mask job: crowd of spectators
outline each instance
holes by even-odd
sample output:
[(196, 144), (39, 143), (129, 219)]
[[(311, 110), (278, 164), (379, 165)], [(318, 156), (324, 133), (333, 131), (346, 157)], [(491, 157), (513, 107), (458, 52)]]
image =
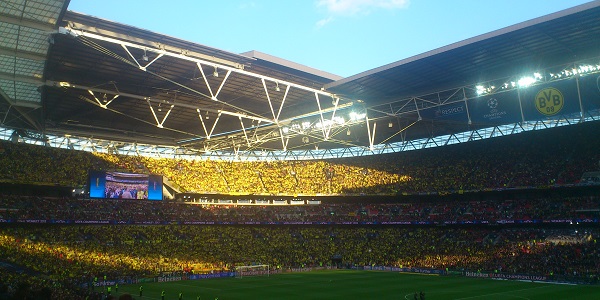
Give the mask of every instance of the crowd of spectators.
[[(542, 275), (552, 278), (595, 282), (600, 271), (600, 252), (596, 242), (599, 205), (598, 196), (555, 196), (445, 199), (430, 200), (416, 199), (392, 203), (356, 202), (277, 206), (195, 205), (171, 201), (121, 200), (91, 200), (15, 195), (0, 195), (0, 222), (11, 221), (0, 226), (0, 296), (63, 299), (84, 299), (90, 291), (82, 287), (95, 277), (104, 276), (114, 279), (150, 277), (172, 272), (192, 273), (231, 270), (237, 265), (266, 264), (282, 269), (300, 267), (335, 265), (341, 267), (377, 265)], [(347, 159), (299, 161), (241, 162), (115, 155), (0, 142), (0, 182), (69, 186), (86, 185), (88, 170), (112, 170), (163, 175), (185, 191), (218, 194), (368, 194), (466, 193), (474, 191), (575, 184), (584, 172), (598, 170), (600, 141), (597, 137), (597, 121), (583, 124), (433, 149)], [(502, 222), (510, 221), (593, 220), (569, 228), (509, 227)], [(111, 221), (115, 223), (154, 223), (162, 225), (25, 225), (27, 220)], [(339, 225), (345, 223), (430, 222), (440, 225), (484, 221), (498, 226), (393, 226)], [(286, 223), (308, 222), (338, 225), (241, 225), (248, 223)], [(183, 225), (195, 221), (222, 223), (218, 225)]]
[(84, 184), (88, 174), (88, 170), (106, 169), (115, 168), (115, 166), (102, 159), (98, 159), (93, 153), (89, 152), (68, 150), (64, 149), (17, 143), (13, 143), (6, 141), (0, 141), (0, 181), (16, 183), (37, 184), (45, 184), (71, 186), (79, 186)]
[(478, 191), (489, 189), (535, 187), (577, 183), (583, 173), (598, 170), (600, 158), (600, 141), (597, 137), (598, 122), (587, 122), (582, 124), (537, 131), (461, 144), (401, 153), (326, 160), (251, 162), (186, 159), (182, 157), (170, 158), (156, 158), (133, 155), (119, 155), (97, 152), (87, 152), (2, 142), (0, 157), (0, 180), (27, 183), (45, 183), (78, 186), (86, 184), (88, 170), (119, 170), (163, 175), (185, 192), (224, 194), (273, 194), (277, 195), (354, 194), (406, 194)]
[(0, 197), (0, 220), (15, 222), (25, 222), (29, 220), (66, 221), (111, 221), (117, 223), (141, 224), (142, 222), (163, 223), (217, 222), (227, 222), (238, 224), (253, 222), (262, 224), (275, 223), (292, 223), (305, 222), (339, 224), (348, 222), (385, 224), (391, 222), (409, 222), (413, 223), (424, 222), (440, 224), (482, 223), (494, 224), (509, 221), (542, 222), (562, 221), (569, 220), (575, 222), (579, 221), (591, 223), (599, 219), (600, 199), (596, 196), (580, 196), (548, 198), (500, 199), (453, 201), (419, 201), (384, 203), (326, 203), (315, 205), (230, 205), (185, 204), (180, 202), (164, 201), (101, 199), (89, 200), (6, 195)]
[[(110, 280), (159, 276), (165, 273), (187, 274), (231, 270), (237, 265), (268, 264), (277, 269), (332, 266), (344, 267), (359, 266), (392, 266), (410, 268), (432, 268), (446, 270), (538, 275), (554, 279), (566, 279), (595, 282), (600, 271), (600, 251), (595, 238), (600, 233), (597, 228), (564, 229), (514, 228), (419, 227), (313, 226), (225, 226), (159, 225), (154, 226), (114, 225), (56, 225), (51, 228), (36, 226), (7, 226), (0, 228), (0, 255), (10, 264), (20, 266), (50, 282), (57, 283), (57, 289), (78, 286), (84, 290), (92, 278), (106, 276)], [(552, 243), (545, 239), (558, 236), (573, 236), (576, 242)]]

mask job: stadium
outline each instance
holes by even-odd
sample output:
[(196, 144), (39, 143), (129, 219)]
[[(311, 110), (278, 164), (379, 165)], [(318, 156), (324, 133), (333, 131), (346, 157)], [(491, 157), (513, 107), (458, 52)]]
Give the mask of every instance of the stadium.
[(474, 37), (345, 78), (260, 52), (234, 53), (68, 10), (69, 0), (5, 0), (0, 5), (0, 299), (506, 299), (598, 299), (600, 266), (600, 138), (600, 1), (594, 1)]

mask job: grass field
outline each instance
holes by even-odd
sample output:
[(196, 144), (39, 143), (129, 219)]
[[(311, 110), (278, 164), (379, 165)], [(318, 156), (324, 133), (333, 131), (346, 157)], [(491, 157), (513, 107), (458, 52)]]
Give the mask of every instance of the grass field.
[(178, 294), (182, 291), (184, 300), (195, 300), (198, 295), (204, 300), (212, 300), (218, 297), (219, 300), (250, 299), (274, 300), (289, 299), (375, 299), (379, 300), (394, 299), (403, 299), (412, 300), (415, 292), (424, 291), (426, 300), (439, 299), (467, 299), (471, 300), (516, 299), (545, 299), (600, 299), (600, 286), (554, 284), (458, 277), (405, 274), (388, 272), (337, 270), (333, 271), (319, 271), (303, 273), (289, 273), (273, 275), (269, 277), (222, 278), (161, 283), (143, 283), (143, 298), (138, 297), (139, 285), (125, 285), (120, 287), (119, 293), (131, 293), (135, 299), (161, 299), (160, 294), (164, 288), (166, 295), (165, 299), (178, 299)]

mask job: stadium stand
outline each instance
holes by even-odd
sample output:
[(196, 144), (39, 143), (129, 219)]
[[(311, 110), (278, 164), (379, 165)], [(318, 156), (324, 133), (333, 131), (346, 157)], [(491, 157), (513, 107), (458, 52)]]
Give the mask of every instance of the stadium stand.
[[(95, 278), (106, 278), (111, 282), (134, 282), (140, 278), (181, 277), (234, 270), (236, 265), (269, 264), (279, 271), (301, 268), (325, 267), (348, 268), (386, 266), (398, 268), (436, 269), (445, 272), (490, 272), (509, 275), (528, 274), (559, 281), (597, 283), (600, 266), (600, 254), (597, 249), (599, 202), (597, 185), (577, 185), (582, 173), (596, 171), (598, 159), (597, 121), (584, 124), (423, 151), (340, 160), (257, 163), (249, 162), (195, 161), (178, 159), (135, 157), (77, 151), (3, 142), (0, 166), (4, 186), (82, 186), (88, 170), (117, 170), (164, 174), (188, 191), (214, 192), (213, 198), (225, 197), (233, 193), (277, 193), (290, 189), (299, 194), (318, 194), (365, 195), (361, 197), (336, 198), (318, 205), (288, 206), (196, 205), (178, 201), (94, 200), (66, 195), (46, 196), (21, 188), (7, 188), (0, 198), (0, 269), (0, 294), (9, 297), (18, 296), (59, 299), (101, 299), (103, 290), (93, 286)], [(380, 195), (396, 195), (393, 201)]]
[[(33, 274), (42, 274), (64, 286), (86, 287), (94, 278), (106, 275), (110, 280), (128, 280), (176, 273), (182, 276), (198, 273), (230, 270), (237, 265), (259, 262), (272, 264), (278, 269), (331, 266), (334, 254), (343, 257), (341, 267), (364, 266), (388, 266), (429, 268), (464, 271), (490, 271), (511, 274), (525, 274), (551, 276), (556, 279), (589, 282), (597, 280), (598, 261), (597, 242), (592, 237), (598, 234), (597, 229), (586, 229), (577, 233), (573, 230), (525, 228), (444, 228), (290, 227), (188, 226), (174, 225), (158, 226), (119, 226), (109, 225), (95, 226), (77, 225), (57, 226), (50, 231), (36, 226), (11, 226), (2, 228), (1, 249), (8, 265), (18, 266)], [(569, 236), (574, 242), (553, 243), (546, 240), (558, 236)], [(81, 288), (75, 291), (83, 293), (88, 289)]]
[(0, 173), (3, 181), (14, 183), (31, 183), (81, 186), (85, 184), (88, 170), (103, 170), (107, 169), (162, 174), (187, 192), (229, 194), (298, 195), (329, 195), (333, 194), (350, 195), (383, 195), (479, 191), (490, 189), (537, 187), (578, 183), (583, 173), (598, 170), (600, 142), (597, 138), (598, 121), (582, 124), (463, 144), (412, 152), (347, 159), (261, 162), (199, 161), (182, 159), (129, 156), (68, 150), (2, 142), (3, 153), (0, 157)]
[[(9, 141), (0, 141), (0, 299), (107, 299), (104, 286), (170, 278), (186, 279), (199, 274), (215, 274), (234, 271), (236, 266), (268, 264), (277, 272), (316, 268), (369, 269), (385, 267), (416, 272), (434, 269), (439, 275), (492, 273), (510, 276), (536, 276), (544, 280), (573, 284), (598, 284), (600, 253), (597, 240), (600, 230), (600, 187), (598, 179), (600, 157), (599, 120), (577, 124), (407, 152), (325, 160), (278, 160), (263, 162), (232, 160), (197, 160), (181, 155), (164, 156), (118, 155), (114, 147), (92, 152), (47, 147), (18, 142), (33, 138), (44, 142), (45, 133), (14, 129)], [(79, 60), (97, 66), (93, 80), (139, 76), (150, 85), (163, 86), (146, 75), (127, 71), (117, 62), (99, 58), (96, 46), (81, 57), (70, 54), (82, 51), (75, 36), (49, 35), (45, 25), (41, 42), (67, 54), (49, 55), (43, 64), (54, 69), (41, 72), (43, 79), (60, 80), (40, 88), (36, 72), (35, 83), (26, 85), (44, 95), (41, 129), (59, 126), (87, 127), (77, 121), (97, 113), (101, 117), (122, 105), (135, 118), (148, 117), (145, 105), (138, 107), (126, 101), (108, 104), (106, 86), (93, 84), (81, 90), (74, 80), (87, 70), (75, 63)], [(172, 200), (146, 201), (139, 199), (91, 199), (84, 193), (71, 194), (71, 190), (86, 190), (89, 171), (115, 171), (162, 175), (183, 194), (220, 200), (296, 198), (319, 199), (319, 205), (217, 205), (186, 201), (179, 196)], [(554, 80), (564, 75), (579, 100), (569, 120), (597, 118), (598, 103), (581, 97), (596, 97), (598, 81), (586, 80), (586, 72), (561, 53), (568, 48), (573, 57), (594, 51), (586, 39), (597, 31), (580, 25), (559, 30), (566, 33), (554, 39), (545, 32), (577, 19), (596, 24), (595, 9), (562, 21), (550, 18), (558, 25), (520, 28), (518, 37), (530, 40), (527, 47), (550, 47), (546, 53), (557, 53), (556, 61), (539, 63), (548, 67), (569, 63), (569, 67), (550, 76)], [(539, 53), (516, 52), (508, 35), (500, 40), (482, 40), (470, 50), (479, 63), (465, 62), (462, 71), (439, 72), (438, 83), (467, 82), (461, 74), (482, 72), (485, 66), (506, 65), (506, 72)], [(138, 139), (166, 131), (162, 124), (147, 123), (151, 131), (131, 131), (124, 119), (99, 117), (95, 127), (114, 121), (123, 130), (109, 129), (101, 137), (122, 138), (134, 132)], [(271, 69), (255, 60), (251, 68), (286, 78), (294, 73), (295, 80), (322, 86), (331, 80), (315, 83), (291, 68)], [(434, 113), (434, 107), (413, 101), (421, 129), (413, 138), (426, 138), (429, 121), (418, 113)], [(15, 48), (14, 67), (4, 76), (17, 92), (18, 62), (35, 55)], [(538, 121), (548, 127), (569, 116), (524, 117), (522, 106), (513, 121)], [(91, 95), (102, 108), (75, 116), (69, 111), (80, 110), (81, 94)], [(112, 27), (120, 36), (141, 34), (136, 29), (92, 18), (94, 24)], [(507, 42), (498, 59), (480, 61), (484, 43), (497, 47)], [(188, 98), (194, 105), (191, 116), (204, 124), (201, 109), (196, 108), (198, 102), (221, 115), (224, 108), (213, 109), (214, 96), (202, 103)], [(218, 124), (230, 128), (219, 133), (224, 138), (243, 121), (238, 112), (228, 112), (230, 119)], [(449, 131), (474, 130), (500, 123), (472, 122), (471, 117)], [(248, 81), (232, 76), (239, 83), (225, 86), (224, 92), (238, 99)], [(71, 21), (64, 22), (59, 15), (47, 18), (62, 23), (86, 25), (86, 17), (65, 10)], [(17, 120), (31, 118), (10, 101), (2, 123), (18, 111)], [(183, 64), (170, 62), (162, 65), (168, 73), (179, 74)], [(252, 117), (253, 130), (271, 127), (281, 130), (275, 140), (284, 139), (280, 123), (256, 126)], [(188, 131), (189, 123), (181, 115), (167, 119)], [(40, 23), (25, 21), (30, 14), (24, 13), (12, 20), (14, 26)], [(448, 54), (423, 63), (429, 67), (454, 55)], [(423, 81), (415, 92), (436, 89), (431, 83)], [(561, 40), (582, 40), (577, 44), (541, 42), (548, 39)], [(388, 88), (398, 89), (402, 77), (391, 78)], [(267, 102), (253, 97), (239, 98), (238, 103)], [(102, 43), (106, 52), (126, 47)], [(149, 97), (136, 95), (145, 100), (158, 122)], [(542, 38), (535, 42), (529, 31), (539, 31)], [(473, 100), (484, 98), (474, 94), (469, 105), (480, 112)], [(468, 98), (463, 87), (463, 96), (452, 100), (459, 104)], [(93, 92), (103, 88), (104, 104)], [(402, 132), (395, 129), (384, 134), (391, 138)], [(487, 106), (499, 104), (497, 99), (489, 98)], [(80, 38), (81, 44), (96, 45), (88, 39)], [(144, 85), (132, 84), (133, 90), (144, 90)], [(382, 122), (393, 120), (383, 111)], [(286, 103), (305, 102), (301, 96)], [(303, 150), (313, 146), (301, 139)], [(413, 75), (403, 67), (395, 72)], [(401, 63), (415, 72), (421, 68)], [(362, 87), (365, 81), (359, 80), (351, 85)], [(163, 35), (162, 43), (174, 42)], [(31, 35), (29, 30), (11, 30)], [(381, 72), (367, 76), (383, 77)]]

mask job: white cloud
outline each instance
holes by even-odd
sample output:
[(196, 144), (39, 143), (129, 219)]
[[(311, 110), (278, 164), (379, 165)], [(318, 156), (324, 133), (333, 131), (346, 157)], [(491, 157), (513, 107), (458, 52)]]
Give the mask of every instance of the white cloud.
[(330, 17), (323, 19), (320, 20), (316, 22), (316, 25), (317, 29), (321, 28), (329, 23), (333, 21), (333, 17), (330, 16)]
[(402, 9), (408, 7), (409, 3), (409, 0), (317, 0), (317, 7), (324, 7), (329, 13), (343, 15), (367, 14), (374, 9), (382, 9), (389, 10)]
[(248, 9), (253, 8), (257, 5), (256, 4), (255, 2), (245, 2), (241, 3), (238, 7), (238, 8), (243, 10), (244, 9)]

